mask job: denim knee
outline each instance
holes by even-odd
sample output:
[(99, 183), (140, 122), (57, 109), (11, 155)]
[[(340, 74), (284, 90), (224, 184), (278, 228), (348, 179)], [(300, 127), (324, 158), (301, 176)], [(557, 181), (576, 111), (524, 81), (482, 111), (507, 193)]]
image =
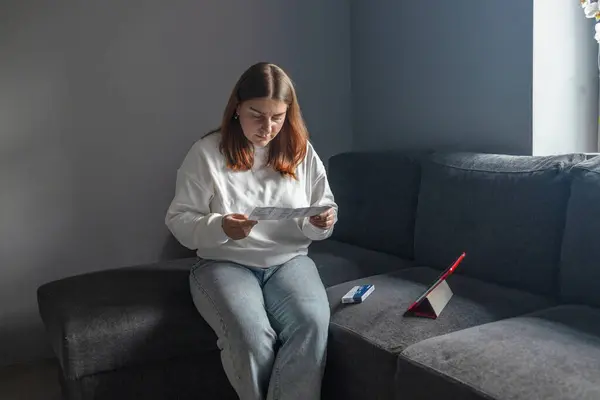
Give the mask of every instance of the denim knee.
[(229, 327), (227, 338), (230, 348), (235, 351), (252, 354), (255, 357), (268, 359), (272, 357), (275, 351), (277, 343), (277, 336), (270, 324), (249, 319), (245, 319), (234, 322), (234, 326)]
[(328, 331), (329, 327), (330, 319), (330, 310), (328, 304), (326, 304), (319, 307), (313, 309), (306, 317), (305, 322), (309, 328), (320, 334), (326, 335)]
[(288, 326), (284, 328), (284, 332), (282, 332), (284, 342), (293, 332), (302, 332), (303, 335), (307, 335), (315, 337), (326, 338), (328, 332), (330, 319), (330, 311), (328, 303), (322, 304), (319, 302), (314, 302), (310, 301), (300, 305), (294, 312), (293, 318)]

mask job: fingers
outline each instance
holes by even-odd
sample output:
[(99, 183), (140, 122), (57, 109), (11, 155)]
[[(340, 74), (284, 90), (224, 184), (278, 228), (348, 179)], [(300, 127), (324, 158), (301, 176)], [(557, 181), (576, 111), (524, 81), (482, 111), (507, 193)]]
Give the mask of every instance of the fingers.
[(335, 215), (333, 209), (328, 209), (328, 210), (318, 215), (313, 217), (316, 221), (331, 221), (334, 219)]
[(235, 223), (240, 224), (243, 226), (253, 226), (255, 225), (259, 222), (255, 220), (249, 220), (246, 215), (242, 214), (238, 214), (237, 213), (233, 214), (228, 214), (225, 218), (230, 220)]
[(322, 213), (312, 217), (312, 218), (325, 219), (329, 216), (333, 216), (334, 214), (333, 209), (329, 209), (323, 212)]
[(226, 217), (228, 217), (235, 220), (248, 220), (247, 216), (243, 214), (235, 213), (231, 214), (230, 214)]
[(248, 229), (248, 231), (252, 229), (258, 222), (259, 221), (251, 220), (244, 220), (239, 222), (238, 221), (239, 226), (243, 229), (245, 230)]
[(333, 223), (334, 219), (334, 217), (332, 216), (328, 216), (325, 218), (320, 217), (318, 216), (314, 216), (316, 217), (311, 217), (311, 222), (313, 222), (315, 224), (321, 225), (325, 225)]
[(239, 240), (244, 238), (248, 236), (253, 227), (259, 222), (255, 220), (249, 220), (246, 215), (240, 214), (229, 214), (224, 217), (224, 224), (223, 224), (225, 232), (229, 237), (235, 240)]
[(328, 229), (333, 225), (335, 217), (335, 213), (332, 207), (326, 211), (316, 216), (310, 217), (309, 221), (315, 226), (324, 229)]
[(315, 225), (324, 227), (325, 226), (330, 226), (333, 222), (334, 221), (333, 218), (329, 219), (324, 219), (326, 220), (314, 218), (309, 221)]
[(321, 229), (329, 229), (332, 225), (333, 227), (333, 221), (325, 222), (325, 223), (310, 221), (312, 225), (313, 225)]

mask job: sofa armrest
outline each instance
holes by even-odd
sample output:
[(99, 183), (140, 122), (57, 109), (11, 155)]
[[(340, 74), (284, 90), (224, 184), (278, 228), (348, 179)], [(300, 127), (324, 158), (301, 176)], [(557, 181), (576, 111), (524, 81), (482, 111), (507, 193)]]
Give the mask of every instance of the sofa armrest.
[[(195, 350), (215, 347), (215, 342), (207, 325), (195, 309), (189, 291), (189, 271), (196, 259), (192, 258), (95, 272), (70, 277), (41, 285), (37, 292), (39, 312), (54, 352), (67, 379), (74, 379), (87, 375), (154, 359), (166, 358), (176, 353), (194, 354)], [(198, 344), (187, 349), (190, 342)], [(179, 334), (172, 334), (176, 328)]]

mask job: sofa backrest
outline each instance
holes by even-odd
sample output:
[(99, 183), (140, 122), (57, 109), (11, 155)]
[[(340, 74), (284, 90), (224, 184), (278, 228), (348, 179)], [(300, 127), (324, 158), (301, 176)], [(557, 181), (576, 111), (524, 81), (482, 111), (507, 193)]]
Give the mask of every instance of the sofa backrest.
[(558, 295), (558, 268), (566, 210), (570, 189), (569, 171), (573, 165), (584, 160), (584, 155), (567, 155), (544, 157), (456, 153), (452, 154), (435, 154), (423, 163), (421, 183), (416, 216), (415, 237), (415, 257), (418, 264), (442, 269), (446, 267), (463, 252), (467, 252), (467, 257), (457, 272), (491, 282), (546, 295)]
[(420, 160), (426, 153), (412, 152), (353, 152), (335, 155), (329, 159), (329, 179), (331, 188), (339, 207), (339, 220), (334, 230), (332, 238), (339, 241), (411, 259), (413, 258), (415, 213), (420, 179)]
[(567, 210), (564, 239), (562, 249), (560, 269), (560, 294), (563, 301), (568, 302), (583, 303), (600, 307), (600, 291), (598, 287), (600, 280), (600, 157), (596, 157), (575, 166), (572, 172), (573, 177), (570, 197)]

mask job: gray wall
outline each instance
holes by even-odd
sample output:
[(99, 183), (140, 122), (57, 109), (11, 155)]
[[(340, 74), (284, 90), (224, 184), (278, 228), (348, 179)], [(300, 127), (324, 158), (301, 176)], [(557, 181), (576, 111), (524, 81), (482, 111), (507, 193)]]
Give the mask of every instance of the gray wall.
[(315, 147), (323, 159), (351, 148), (349, 8), (345, 0), (175, 1), (119, 1), (85, 2), (69, 0), (53, 1), (4, 1), (0, 15), (0, 235), (0, 364), (24, 361), (49, 353), (36, 307), (36, 288), (44, 282), (89, 271), (153, 261), (165, 256), (163, 246), (168, 235), (162, 219), (173, 192), (176, 169), (188, 148), (203, 132), (218, 125), (225, 102), (239, 74), (253, 62), (268, 60), (282, 65), (294, 79)]
[(354, 149), (423, 148), (452, 149), (530, 154), (532, 149), (532, 39), (533, 1), (527, 0), (480, 1), (476, 0), (429, 1), (370, 0), (351, 2), (352, 78), (354, 138)]

